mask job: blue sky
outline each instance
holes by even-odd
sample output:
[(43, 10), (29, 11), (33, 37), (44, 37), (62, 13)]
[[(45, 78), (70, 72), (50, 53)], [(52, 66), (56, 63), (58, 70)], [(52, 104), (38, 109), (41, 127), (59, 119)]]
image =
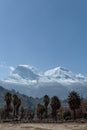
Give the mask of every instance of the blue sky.
[[(0, 70), (2, 74), (0, 74), (2, 76), (6, 76), (6, 75), (8, 71), (6, 66), (16, 66), (20, 64), (28, 64), (34, 66), (43, 71), (57, 66), (61, 66), (71, 70), (77, 73), (81, 73), (87, 75), (87, 0), (0, 0), (0, 63), (1, 65)], [(2, 67), (3, 65), (4, 63), (4, 67)]]

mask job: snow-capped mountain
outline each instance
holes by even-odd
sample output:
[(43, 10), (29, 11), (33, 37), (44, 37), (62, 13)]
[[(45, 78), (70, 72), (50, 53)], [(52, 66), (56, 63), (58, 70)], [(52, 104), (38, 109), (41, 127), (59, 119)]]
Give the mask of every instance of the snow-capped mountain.
[[(13, 79), (15, 74), (16, 74), (20, 76), (21, 78), (26, 79), (33, 80), (37, 80), (39, 78), (40, 74), (36, 69), (30, 66), (26, 65), (20, 65), (16, 67), (12, 73), (13, 75)], [(12, 75), (11, 74), (11, 76), (12, 76)]]
[(18, 65), (17, 67), (12, 70), (8, 78), (6, 79), (0, 80), (0, 85), (8, 89), (15, 89), (15, 90), (20, 92), (29, 96), (37, 97), (41, 97), (46, 94), (48, 94), (50, 96), (56, 95), (60, 97), (61, 98), (65, 98), (71, 90), (73, 90), (77, 91), (82, 95), (86, 97), (87, 93), (87, 77), (83, 76), (85, 75), (77, 74), (73, 73), (73, 72), (61, 67), (57, 67), (53, 69), (49, 70), (45, 72), (41, 72), (39, 71), (35, 68), (28, 65)]
[(46, 71), (45, 74), (47, 76), (54, 79), (57, 79), (58, 82), (58, 80), (62, 82), (62, 80), (65, 81), (67, 81), (68, 84), (69, 81), (74, 82), (82, 82), (80, 81), (84, 82), (82, 81), (87, 81), (87, 77), (84, 76), (80, 74), (77, 74), (73, 73), (73, 72), (61, 67), (56, 67), (56, 68)]

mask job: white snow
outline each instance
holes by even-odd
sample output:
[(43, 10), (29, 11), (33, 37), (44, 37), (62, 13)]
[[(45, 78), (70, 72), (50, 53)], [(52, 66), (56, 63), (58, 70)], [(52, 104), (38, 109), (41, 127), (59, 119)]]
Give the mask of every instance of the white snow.
[(11, 68), (11, 72), (8, 78), (6, 79), (1, 80), (0, 83), (0, 84), (5, 86), (2, 86), (11, 89), (16, 89), (18, 91), (28, 95), (28, 94), (32, 96), (32, 95), (35, 96), (44, 95), (46, 93), (50, 95), (57, 94), (64, 97), (70, 90), (74, 89), (79, 91), (80, 92), (86, 92), (87, 94), (87, 77), (79, 73), (79, 74), (74, 73), (71, 71), (62, 67), (57, 67), (52, 69), (45, 72), (41, 72), (35, 68), (31, 66), (27, 65), (18, 65), (16, 68), (12, 67)]

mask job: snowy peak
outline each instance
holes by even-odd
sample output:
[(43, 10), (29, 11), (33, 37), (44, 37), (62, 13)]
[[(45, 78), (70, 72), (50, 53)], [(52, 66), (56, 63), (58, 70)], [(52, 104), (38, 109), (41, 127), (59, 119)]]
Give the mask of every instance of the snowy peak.
[(69, 70), (62, 67), (56, 67), (56, 68), (49, 70), (44, 73), (46, 77), (47, 76), (51, 78), (53, 78), (58, 80), (62, 79), (60, 80), (66, 80), (69, 81), (67, 80), (71, 81), (69, 80), (76, 81), (85, 81), (86, 80), (87, 82), (87, 78), (81, 74), (76, 74), (71, 71), (69, 71)]
[(71, 71), (69, 71), (69, 70), (62, 67), (57, 67), (52, 69), (45, 72), (41, 72), (39, 71), (35, 68), (31, 66), (27, 65), (18, 65), (12, 72), (9, 78), (10, 81), (13, 82), (13, 80), (17, 82), (21, 82), (20, 83), (25, 81), (28, 85), (29, 84), (34, 81), (35, 82), (37, 83), (37, 81), (40, 83), (45, 82), (43, 83), (47, 82), (51, 82), (49, 83), (55, 82), (62, 83), (60, 84), (68, 83), (83, 82), (87, 82), (87, 77), (84, 76), (80, 74), (76, 74)]
[(60, 67), (56, 67), (56, 68), (46, 71), (45, 74), (47, 76), (51, 76), (55, 78), (66, 78), (66, 79), (74, 76), (74, 74), (70, 71), (64, 68)]
[(20, 65), (18, 66), (13, 70), (11, 75), (17, 75), (24, 79), (27, 79), (34, 80), (38, 79), (40, 74), (35, 68), (28, 65)]
[(15, 68), (12, 67), (10, 76), (7, 79), (1, 80), (0, 81), (1, 86), (5, 86), (4, 87), (9, 89), (13, 89), (29, 96), (32, 96), (36, 97), (40, 96), (41, 97), (47, 94), (50, 96), (58, 95), (59, 97), (63, 98), (67, 97), (68, 93), (72, 90), (76, 91), (83, 95), (85, 92), (85, 97), (87, 94), (87, 77), (83, 76), (85, 75), (73, 73), (74, 72), (70, 71), (69, 70), (62, 67), (57, 67), (52, 69), (45, 72), (41, 72), (39, 71), (35, 68), (31, 66), (27, 65), (19, 65)]
[(61, 67), (56, 67), (56, 68), (46, 71), (45, 74), (46, 75), (50, 76), (55, 75), (55, 76), (61, 74), (68, 73), (70, 71), (66, 69)]

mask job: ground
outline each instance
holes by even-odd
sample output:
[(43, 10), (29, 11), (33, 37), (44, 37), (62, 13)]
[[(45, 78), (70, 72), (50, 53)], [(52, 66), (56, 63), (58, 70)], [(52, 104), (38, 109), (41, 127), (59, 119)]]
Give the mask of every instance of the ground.
[(59, 124), (57, 123), (58, 124), (53, 123), (55, 124), (50, 123), (46, 124), (42, 123), (20, 123), (22, 124), (18, 123), (20, 124), (6, 123), (0, 123), (0, 130), (87, 130), (87, 124), (85, 123), (80, 123), (82, 124), (78, 123), (64, 123)]

